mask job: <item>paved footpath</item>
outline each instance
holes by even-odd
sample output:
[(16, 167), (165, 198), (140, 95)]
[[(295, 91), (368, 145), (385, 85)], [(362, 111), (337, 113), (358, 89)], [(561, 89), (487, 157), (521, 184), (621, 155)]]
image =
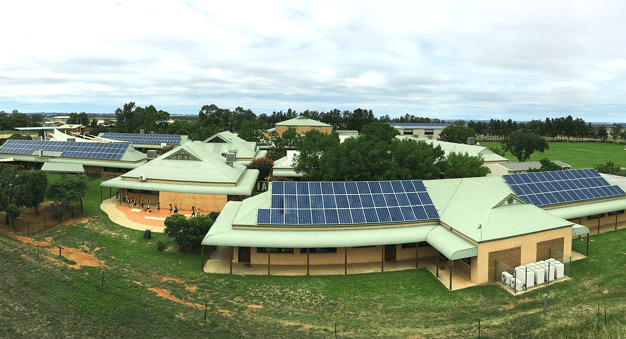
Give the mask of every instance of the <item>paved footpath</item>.
[(109, 218), (115, 223), (124, 227), (129, 228), (135, 230), (144, 231), (149, 228), (152, 232), (160, 233), (164, 233), (164, 227), (147, 225), (141, 224), (128, 219), (125, 214), (116, 207), (116, 201), (115, 197), (112, 197), (103, 201), (100, 207), (104, 212), (108, 214)]

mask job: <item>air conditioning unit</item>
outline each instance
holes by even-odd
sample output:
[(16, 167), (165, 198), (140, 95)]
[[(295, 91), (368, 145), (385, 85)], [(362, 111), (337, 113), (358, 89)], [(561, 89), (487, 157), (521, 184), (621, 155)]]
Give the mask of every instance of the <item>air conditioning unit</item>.
[(140, 175), (139, 178), (141, 181), (146, 181), (146, 176), (144, 175)]
[(236, 160), (236, 154), (232, 153), (227, 153), (226, 156), (226, 163), (232, 166), (232, 165)]
[(157, 156), (157, 151), (155, 150), (148, 150), (147, 153), (147, 159), (152, 160), (150, 159), (155, 159)]

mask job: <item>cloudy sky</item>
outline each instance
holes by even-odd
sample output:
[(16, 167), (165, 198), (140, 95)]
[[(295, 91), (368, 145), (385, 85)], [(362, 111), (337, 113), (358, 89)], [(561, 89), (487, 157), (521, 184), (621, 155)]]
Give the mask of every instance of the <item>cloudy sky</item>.
[(571, 115), (589, 121), (626, 122), (626, 2), (622, 1), (392, 1), (308, 2), (233, 1), (23, 1), (1, 1), (0, 62), (0, 110), (28, 112), (111, 112), (131, 100), (142, 106), (151, 105), (174, 114), (196, 114), (204, 104), (233, 109), (239, 105), (258, 114), (291, 108), (297, 110), (372, 109), (376, 116), (388, 114), (392, 117), (408, 114), (445, 119), (484, 119), (497, 118), (525, 120)]

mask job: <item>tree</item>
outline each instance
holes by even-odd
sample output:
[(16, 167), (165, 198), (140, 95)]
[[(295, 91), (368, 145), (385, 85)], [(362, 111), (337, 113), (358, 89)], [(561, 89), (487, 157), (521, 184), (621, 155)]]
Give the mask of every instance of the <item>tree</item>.
[(167, 217), (164, 223), (165, 223), (166, 227), (164, 231), (169, 237), (174, 237), (179, 247), (179, 251), (184, 252), (189, 252), (199, 248), (203, 239), (210, 230), (214, 222), (212, 215), (199, 215), (188, 219), (182, 215), (177, 213)]
[(258, 180), (264, 180), (272, 173), (274, 162), (273, 160), (267, 157), (262, 157), (253, 160), (248, 164), (247, 168), (252, 169), (258, 169), (260, 173), (259, 174)]
[(602, 142), (606, 141), (608, 137), (608, 134), (606, 126), (602, 125), (597, 128), (597, 137), (601, 139)]
[(335, 131), (329, 134), (323, 133), (316, 130), (311, 130), (304, 133), (302, 137), (298, 139), (294, 146), (300, 153), (294, 157), (295, 165), (294, 170), (299, 173), (304, 173), (305, 180), (321, 180), (322, 174), (320, 171), (320, 160), (323, 154), (325, 153), (334, 151), (340, 144), (339, 136)]
[(395, 139), (395, 136), (399, 135), (398, 131), (387, 123), (381, 122), (374, 122), (364, 127), (359, 134), (363, 136), (368, 136), (376, 140), (391, 143), (391, 141)]
[(87, 177), (85, 176), (64, 175), (52, 182), (48, 189), (47, 196), (52, 200), (60, 202), (65, 205), (68, 206), (78, 201), (80, 201), (82, 208), (82, 198), (86, 195), (87, 189)]
[(48, 185), (48, 179), (46, 173), (40, 170), (21, 172), (19, 176), (20, 185), (19, 189), (20, 193), (19, 202), (20, 200), (20, 205), (29, 208), (34, 208), (37, 214), (39, 214), (38, 208), (41, 203), (45, 200), (46, 192)]
[(533, 169), (529, 169), (529, 172), (536, 172), (555, 171), (562, 170), (562, 167), (558, 165), (546, 158), (544, 158), (540, 160), (541, 166), (540, 168)]
[(482, 156), (471, 156), (467, 153), (450, 153), (442, 163), (442, 171), (448, 178), (484, 177), (491, 172), (489, 168), (483, 166), (484, 160)]
[(537, 151), (542, 152), (550, 148), (545, 139), (531, 133), (522, 131), (514, 131), (507, 137), (503, 139), (501, 143), (505, 151), (512, 153), (517, 158), (519, 162), (523, 162), (529, 159), (532, 154)]
[(503, 148), (493, 145), (495, 146), (490, 146), (486, 148), (488, 149), (494, 153), (499, 155), (505, 158), (506, 152)]
[(438, 140), (444, 141), (463, 144), (467, 143), (467, 137), (476, 137), (476, 133), (473, 129), (460, 125), (455, 124), (447, 126), (443, 129), (439, 135)]
[(611, 131), (610, 133), (614, 140), (620, 139), (622, 133), (623, 127), (621, 124), (614, 123), (611, 129)]
[(67, 124), (80, 124), (84, 126), (89, 126), (90, 119), (88, 114), (84, 112), (83, 112), (79, 114), (75, 113), (71, 113), (67, 121)]
[(6, 214), (7, 218), (11, 220), (14, 224), (16, 218), (20, 216), (22, 212), (22, 210), (14, 203), (12, 203), (8, 205), (6, 209)]
[(597, 171), (601, 173), (612, 174), (617, 174), (621, 172), (621, 168), (620, 166), (613, 163), (613, 162), (610, 161), (605, 164), (600, 164), (594, 167)]
[[(17, 205), (19, 198), (19, 189), (18, 172), (15, 167), (0, 167), (0, 211), (6, 211), (9, 205), (13, 204)], [(5, 223), (9, 224), (9, 216), (10, 215), (6, 214)]]
[(274, 161), (286, 156), (286, 148), (281, 146), (279, 147), (273, 146), (268, 149), (266, 156)]
[(245, 120), (241, 122), (241, 126), (238, 132), (238, 136), (243, 139), (247, 141), (254, 142), (261, 144), (266, 144), (268, 139), (264, 136), (267, 130), (267, 124), (262, 120), (255, 119), (257, 120)]

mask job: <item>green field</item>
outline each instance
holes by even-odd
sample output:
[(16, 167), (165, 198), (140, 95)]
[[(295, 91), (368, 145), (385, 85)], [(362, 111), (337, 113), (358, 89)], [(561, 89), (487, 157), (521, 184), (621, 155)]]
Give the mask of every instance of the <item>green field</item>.
[[(544, 158), (551, 160), (558, 160), (571, 165), (573, 169), (588, 168), (592, 168), (599, 164), (604, 164), (610, 161), (625, 168), (626, 164), (626, 155), (625, 146), (621, 144), (594, 142), (549, 142), (549, 149), (542, 153), (536, 152), (530, 157), (530, 161), (538, 161)], [(490, 147), (494, 145), (500, 147), (500, 142), (479, 141), (480, 146)], [(514, 162), (519, 161), (512, 154), (507, 152), (506, 157)]]
[[(142, 239), (143, 232), (129, 230), (113, 224), (99, 208), (101, 178), (90, 181), (89, 196), (85, 202), (87, 220), (51, 229), (33, 236), (38, 241), (52, 241), (48, 248), (55, 252), (58, 246), (80, 249), (104, 262), (105, 266), (74, 269), (52, 261), (57, 256), (40, 247), (39, 252), (47, 255), (37, 258), (35, 246), (0, 234), (0, 337), (20, 338), (47, 337), (205, 338), (334, 338), (334, 324), (338, 329), (337, 338), (464, 338), (476, 336), (480, 318), (483, 338), (626, 338), (626, 230), (591, 236), (590, 258), (572, 263), (572, 279), (515, 297), (497, 285), (485, 285), (450, 292), (425, 269), (359, 275), (312, 277), (243, 276), (200, 273), (200, 255), (176, 253), (172, 239), (156, 233), (151, 240)], [(190, 306), (158, 296), (154, 288), (166, 290), (171, 296), (200, 306)], [(574, 240), (574, 250), (584, 253), (586, 243), (583, 238)], [(549, 295), (549, 314), (543, 317), (543, 293)], [(168, 248), (162, 253), (155, 250), (157, 240), (166, 241)], [(208, 303), (207, 322), (203, 322), (204, 304)], [(607, 307), (607, 324), (604, 323), (604, 307)], [(598, 303), (602, 308), (601, 316), (597, 316)], [(107, 287), (102, 286), (103, 271)]]

